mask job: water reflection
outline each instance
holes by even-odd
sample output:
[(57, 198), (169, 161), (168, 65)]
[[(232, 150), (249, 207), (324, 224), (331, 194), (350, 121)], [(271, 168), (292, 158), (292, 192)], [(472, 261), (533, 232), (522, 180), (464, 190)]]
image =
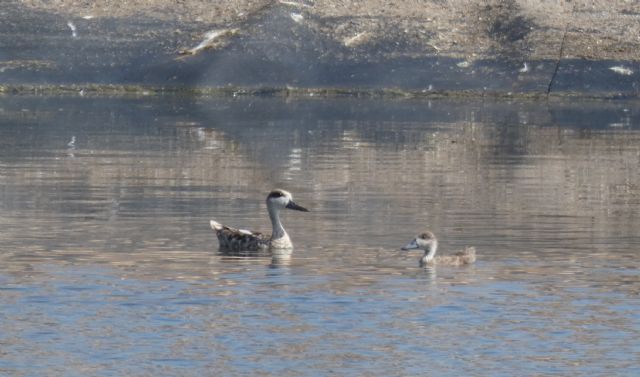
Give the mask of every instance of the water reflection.
[(277, 249), (273, 250), (251, 251), (219, 251), (220, 261), (225, 263), (248, 264), (252, 264), (263, 265), (267, 264), (271, 267), (276, 268), (280, 268), (290, 266), (291, 264), (293, 253), (293, 249)]
[[(1, 372), (16, 375), (38, 374), (33, 355), (51, 375), (91, 373), (203, 375), (213, 368), (223, 374), (323, 375), (329, 364), (338, 375), (423, 375), (425, 359), (436, 375), (539, 374), (595, 375), (617, 370), (622, 375), (638, 374), (631, 355), (638, 352), (640, 278), (637, 259), (640, 198), (640, 133), (638, 105), (622, 102), (577, 103), (332, 100), (155, 98), (131, 99), (1, 97), (0, 102), (0, 305)], [(251, 229), (269, 229), (263, 194), (276, 186), (286, 188), (313, 211), (308, 216), (282, 215), (296, 249), (290, 254), (220, 254), (208, 219)], [(443, 253), (473, 244), (479, 252), (476, 264), (466, 268), (443, 266), (418, 267), (418, 256), (398, 252), (397, 247), (426, 227), (437, 233)]]

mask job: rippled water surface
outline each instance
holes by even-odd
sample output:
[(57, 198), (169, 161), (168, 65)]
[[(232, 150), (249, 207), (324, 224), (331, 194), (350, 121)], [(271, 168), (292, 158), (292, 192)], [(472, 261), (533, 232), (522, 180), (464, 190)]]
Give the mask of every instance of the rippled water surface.
[[(0, 97), (0, 374), (15, 376), (156, 376), (160, 375), (373, 376), (426, 375), (443, 376), (640, 375), (640, 108), (637, 103), (458, 102), (436, 101), (327, 100), (154, 98), (128, 99)], [(273, 187), (287, 188), (310, 213), (288, 211), (282, 219), (296, 247), (291, 255), (222, 255), (208, 223), (210, 217), (229, 225), (265, 231), (271, 230), (263, 199)], [(478, 249), (478, 262), (471, 267), (418, 267), (420, 253), (402, 252), (398, 248), (427, 228), (438, 234), (442, 256), (470, 244)]]

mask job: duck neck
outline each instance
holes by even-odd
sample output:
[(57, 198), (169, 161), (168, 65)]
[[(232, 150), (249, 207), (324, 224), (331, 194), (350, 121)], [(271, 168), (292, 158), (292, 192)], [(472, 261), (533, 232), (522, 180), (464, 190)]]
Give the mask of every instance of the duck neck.
[(429, 245), (425, 248), (425, 252), (420, 262), (424, 264), (433, 262), (433, 260), (435, 256), (437, 248), (437, 242), (433, 242), (433, 243)]
[(280, 220), (279, 211), (280, 210), (268, 205), (268, 209), (269, 215), (272, 225), (272, 234), (271, 239), (274, 240), (286, 237), (289, 238)]

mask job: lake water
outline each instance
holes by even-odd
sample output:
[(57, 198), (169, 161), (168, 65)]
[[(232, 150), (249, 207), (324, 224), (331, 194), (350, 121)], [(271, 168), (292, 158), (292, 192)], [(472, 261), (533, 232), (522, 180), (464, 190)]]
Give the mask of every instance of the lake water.
[[(105, 98), (0, 96), (0, 374), (10, 376), (202, 376), (206, 375), (321, 376), (529, 376), (552, 375), (591, 376), (640, 376), (640, 104), (631, 102), (475, 102), (354, 99), (308, 100), (245, 98), (211, 99), (163, 97), (111, 99)], [(287, 211), (282, 218), (296, 248), (290, 256), (220, 254), (208, 221), (212, 218), (232, 226), (271, 231), (263, 199), (276, 186), (292, 191), (296, 202), (312, 212)], [(419, 253), (399, 251), (399, 247), (427, 228), (439, 236), (441, 256), (470, 244), (477, 248), (478, 263), (465, 267), (418, 267)]]

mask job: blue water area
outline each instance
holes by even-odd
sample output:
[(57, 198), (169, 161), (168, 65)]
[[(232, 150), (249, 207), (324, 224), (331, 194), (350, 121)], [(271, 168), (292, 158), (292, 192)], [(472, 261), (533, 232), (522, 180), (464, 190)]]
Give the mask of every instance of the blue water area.
[[(640, 130), (638, 105), (631, 102), (514, 102), (398, 101), (351, 99), (193, 98), (159, 97), (135, 98), (27, 97), (0, 97), (0, 374), (15, 376), (226, 375), (309, 376), (326, 375), (357, 376), (436, 375), (440, 376), (639, 375), (640, 279), (637, 251), (640, 244)], [(291, 253), (227, 253), (220, 250), (208, 220), (269, 233), (270, 225), (264, 200), (273, 187), (287, 188), (309, 212), (287, 211), (281, 217), (295, 247)], [(469, 244), (477, 247), (477, 263), (465, 266), (440, 264), (419, 267), (420, 251), (400, 251), (400, 247), (428, 228), (439, 237), (438, 256), (447, 256)]]

